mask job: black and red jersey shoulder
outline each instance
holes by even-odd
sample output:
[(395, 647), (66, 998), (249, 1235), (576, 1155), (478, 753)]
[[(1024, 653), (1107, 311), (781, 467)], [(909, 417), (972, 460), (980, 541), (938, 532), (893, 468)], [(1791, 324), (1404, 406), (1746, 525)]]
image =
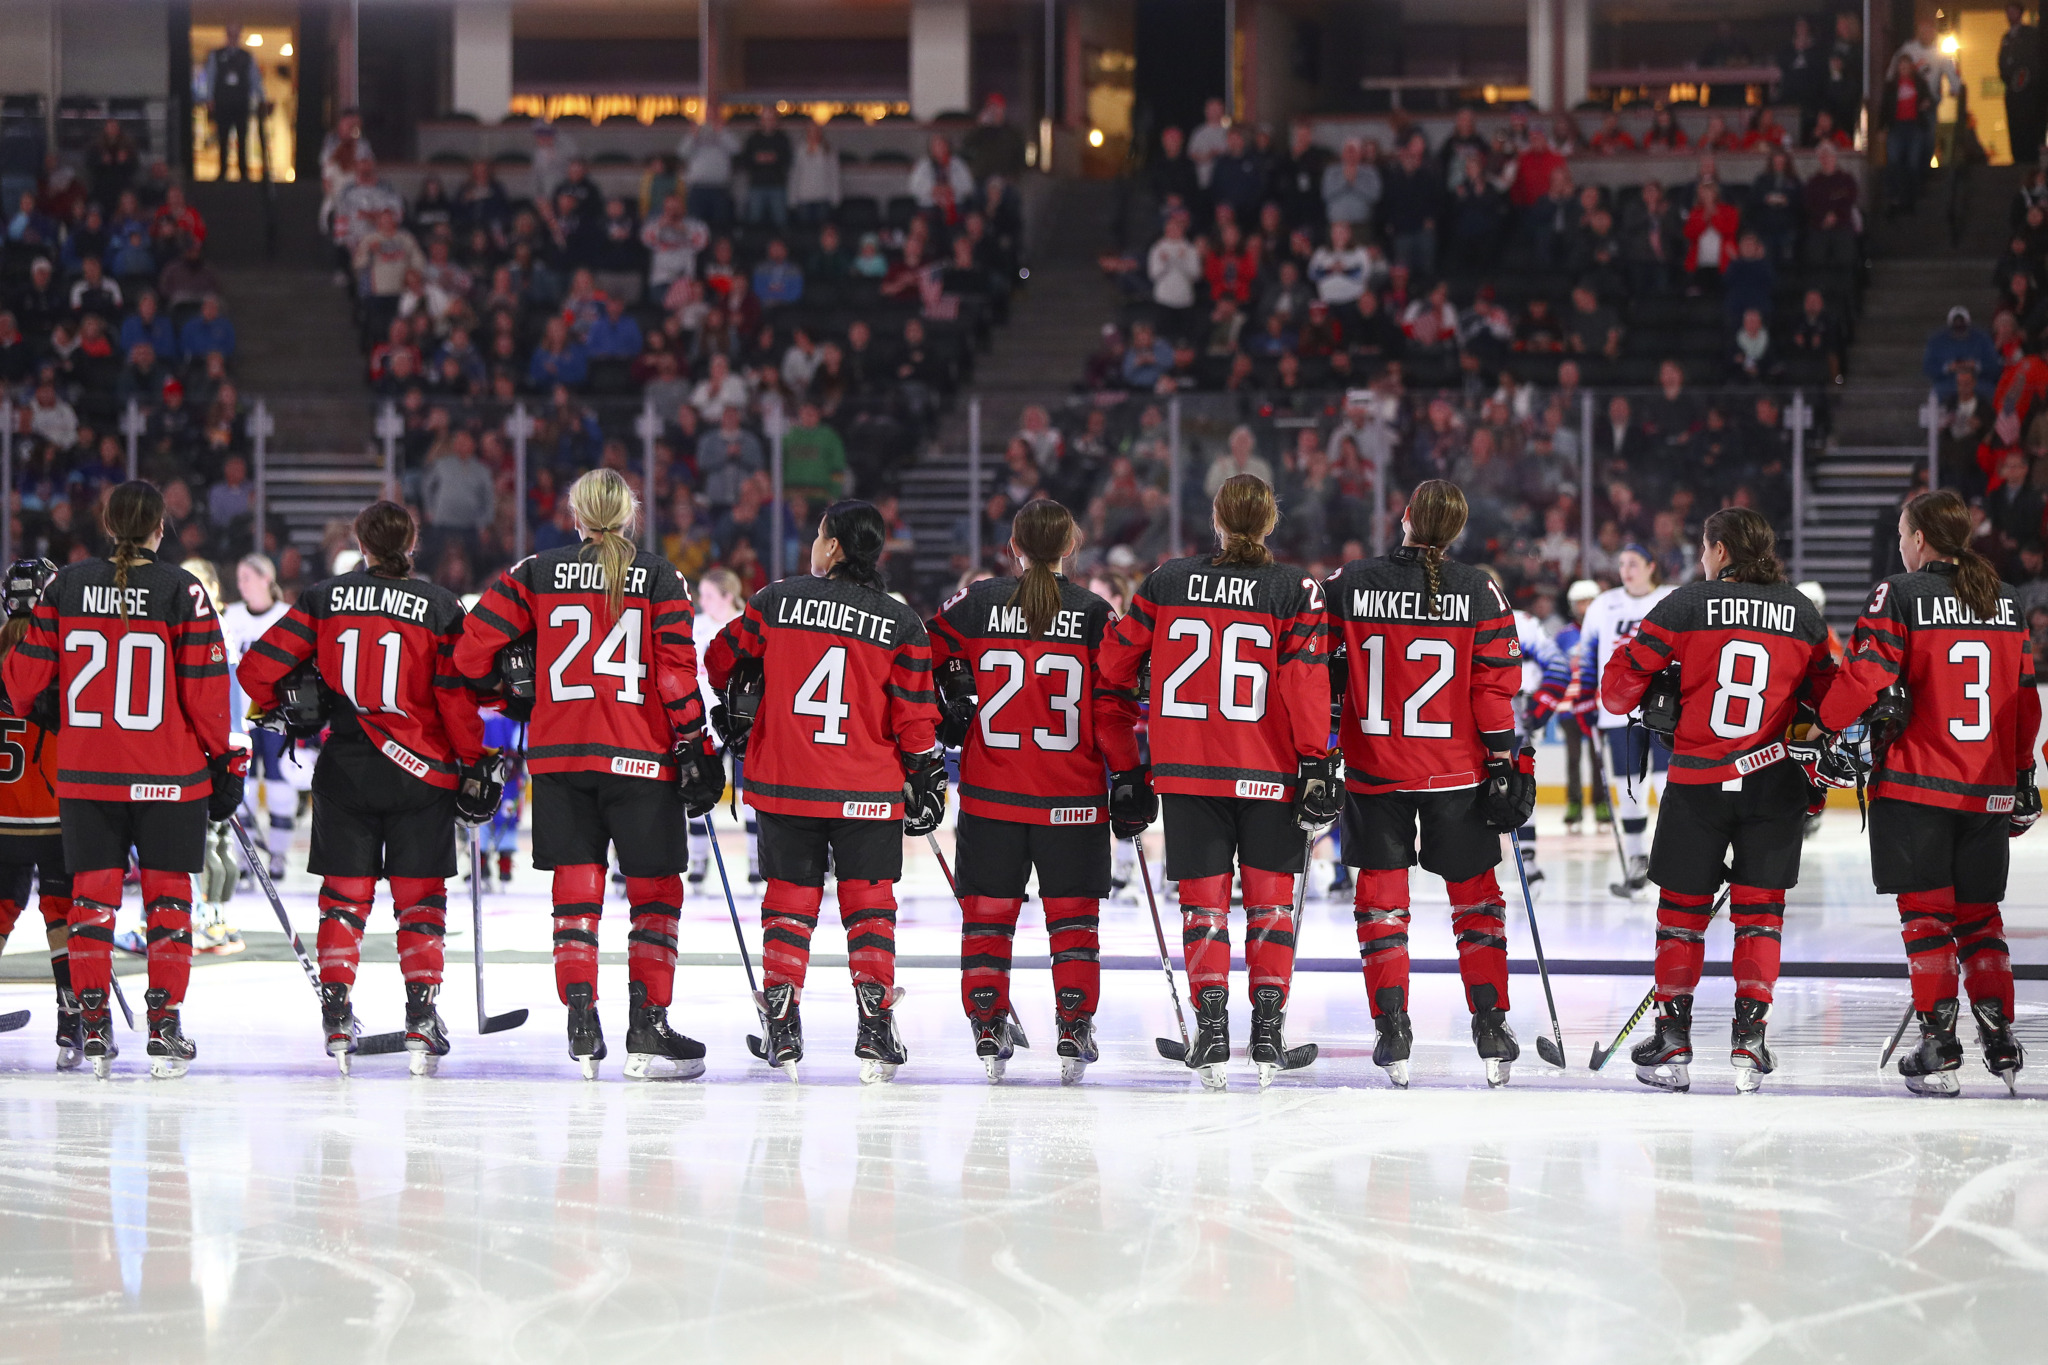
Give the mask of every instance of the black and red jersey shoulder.
[(1097, 657), (1115, 612), (1102, 597), (1062, 578), (1059, 609), (1042, 638), (1031, 636), (1021, 608), (1011, 604), (1019, 583), (1013, 579), (992, 579), (973, 584), (950, 600), (928, 625), (935, 671), (958, 659), (970, 672), (978, 700), (977, 719), (960, 754), (960, 808), (982, 817), (1021, 823), (1057, 825), (1092, 824), (1107, 820), (1106, 771), (1096, 740), (1093, 702)]

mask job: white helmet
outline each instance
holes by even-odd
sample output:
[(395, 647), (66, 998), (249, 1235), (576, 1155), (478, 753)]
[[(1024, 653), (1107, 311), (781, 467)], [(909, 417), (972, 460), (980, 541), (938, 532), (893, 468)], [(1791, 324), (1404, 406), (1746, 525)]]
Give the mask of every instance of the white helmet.
[(1823, 587), (1818, 581), (1808, 580), (1796, 584), (1796, 590), (1808, 598), (1816, 610), (1824, 611), (1827, 603), (1826, 595)]
[(1599, 596), (1601, 590), (1596, 581), (1589, 579), (1580, 579), (1571, 583), (1567, 591), (1567, 601), (1574, 603), (1582, 601), (1589, 601)]

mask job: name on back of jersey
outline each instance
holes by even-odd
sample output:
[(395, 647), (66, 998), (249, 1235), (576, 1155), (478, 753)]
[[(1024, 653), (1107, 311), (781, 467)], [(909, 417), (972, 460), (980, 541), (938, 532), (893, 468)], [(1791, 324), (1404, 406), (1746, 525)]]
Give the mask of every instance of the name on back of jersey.
[(892, 646), (897, 623), (893, 618), (865, 611), (846, 603), (818, 597), (787, 596), (777, 600), (774, 624), (824, 630), (857, 636), (883, 646)]
[(1193, 572), (1187, 578), (1186, 593), (1188, 602), (1213, 605), (1256, 607), (1257, 579), (1233, 576), (1213, 577)]
[(428, 597), (401, 588), (367, 584), (336, 585), (330, 592), (329, 611), (333, 614), (381, 614), (417, 623), (424, 621), (429, 604)]
[[(986, 629), (989, 635), (1028, 636), (1029, 629), (1023, 608), (1014, 606), (997, 605), (990, 608)], [(1080, 641), (1085, 639), (1085, 613), (1062, 610), (1056, 613), (1046, 632), (1045, 639)]]
[(1744, 596), (1714, 596), (1706, 600), (1706, 622), (1707, 626), (1742, 627), (1789, 635), (1796, 634), (1797, 608), (1795, 604)]
[(1467, 623), (1474, 621), (1471, 595), (1460, 593), (1440, 593), (1437, 598), (1437, 612), (1429, 611), (1428, 594), (1416, 591), (1358, 588), (1353, 590), (1351, 612), (1356, 619)]
[[(552, 590), (560, 592), (583, 592), (606, 593), (607, 589), (603, 567), (595, 562), (567, 559), (555, 563)], [(648, 570), (643, 566), (629, 567), (626, 575), (624, 590), (626, 594), (645, 596), (648, 588)]]
[(2019, 625), (2012, 599), (2002, 598), (1990, 622), (1983, 620), (1958, 598), (1950, 596), (1921, 596), (1913, 599), (1914, 626), (1991, 626), (2014, 627)]
[(81, 597), (78, 613), (114, 616), (123, 615), (125, 597), (125, 615), (148, 615), (150, 588), (131, 585), (125, 589), (109, 585), (86, 585), (81, 587)]

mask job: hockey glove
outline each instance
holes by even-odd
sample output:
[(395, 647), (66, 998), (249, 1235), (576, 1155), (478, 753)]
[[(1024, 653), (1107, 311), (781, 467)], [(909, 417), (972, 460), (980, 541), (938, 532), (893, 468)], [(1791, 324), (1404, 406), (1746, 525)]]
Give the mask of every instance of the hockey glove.
[(29, 616), (40, 601), (50, 581), (56, 576), (57, 566), (46, 558), (24, 558), (16, 561), (7, 570), (4, 593), (5, 615), (10, 619)]
[(1641, 718), (1644, 728), (1670, 741), (1678, 728), (1681, 698), (1678, 669), (1667, 668), (1652, 676), (1641, 698), (1640, 707)]
[(497, 661), (499, 691), (504, 700), (503, 713), (514, 722), (525, 723), (531, 720), (537, 696), (536, 681), (536, 643), (533, 635), (525, 635), (509, 643), (500, 651)]
[(507, 765), (502, 749), (485, 748), (478, 759), (461, 767), (455, 799), (456, 817), (461, 824), (473, 828), (488, 824), (496, 815), (502, 802)]
[(1528, 823), (1533, 811), (1537, 792), (1533, 769), (1535, 753), (1532, 747), (1524, 746), (1518, 752), (1493, 754), (1486, 762), (1486, 778), (1480, 789), (1475, 806), (1480, 818), (1495, 831), (1505, 833), (1519, 830)]
[(2030, 765), (2018, 773), (2009, 829), (2010, 837), (2016, 838), (2027, 832), (2041, 816), (2043, 808), (2042, 799), (2036, 783), (2034, 766)]
[(1788, 757), (1798, 764), (1812, 788), (1824, 799), (1828, 789), (1853, 789), (1868, 770), (1860, 766), (1853, 751), (1842, 742), (1838, 735), (1824, 734), (1814, 740), (1790, 743), (1786, 747)]
[(207, 816), (210, 822), (223, 822), (232, 817), (243, 803), (246, 776), (251, 758), (250, 741), (246, 735), (230, 734), (228, 751), (209, 759), (209, 768), (212, 790), (208, 800)]
[(729, 676), (720, 702), (713, 706), (711, 714), (712, 727), (726, 750), (736, 757), (744, 756), (749, 735), (760, 705), (765, 682), (763, 666), (758, 660), (744, 659), (737, 663)]
[(1342, 812), (1345, 793), (1341, 774), (1343, 762), (1341, 753), (1333, 752), (1324, 757), (1300, 757), (1297, 768), (1297, 792), (1294, 805), (1294, 815), (1297, 826), (1306, 831), (1320, 832), (1334, 823)]
[(920, 837), (934, 832), (942, 824), (947, 802), (947, 775), (943, 749), (935, 745), (928, 753), (906, 759), (903, 830), (907, 836)]
[(708, 735), (701, 735), (694, 739), (676, 741), (671, 758), (678, 768), (678, 790), (689, 818), (695, 820), (708, 815), (724, 796), (727, 784), (724, 762)]
[(966, 742), (977, 713), (978, 706), (976, 697), (971, 693), (950, 698), (945, 704), (937, 733), (938, 742), (945, 748), (960, 749)]
[(1117, 839), (1132, 839), (1141, 833), (1158, 817), (1159, 801), (1153, 788), (1150, 767), (1141, 766), (1111, 775), (1109, 810), (1112, 832)]

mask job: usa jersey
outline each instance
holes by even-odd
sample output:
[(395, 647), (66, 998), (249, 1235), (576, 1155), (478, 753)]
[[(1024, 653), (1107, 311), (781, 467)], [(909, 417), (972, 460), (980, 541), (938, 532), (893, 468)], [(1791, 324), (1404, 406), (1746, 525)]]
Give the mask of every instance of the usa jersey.
[(740, 659), (762, 661), (765, 691), (746, 745), (745, 799), (769, 814), (900, 821), (902, 815), (904, 768), (901, 755), (930, 753), (938, 717), (927, 634), (916, 613), (878, 589), (834, 578), (802, 577), (771, 584), (756, 594), (742, 614), (723, 629), (708, 652), (706, 666), (714, 687), (722, 690)]
[(1446, 560), (1440, 566), (1440, 592), (1432, 612), (1420, 551), (1402, 546), (1385, 557), (1349, 563), (1326, 582), (1333, 637), (1346, 650), (1348, 668), (1339, 744), (1345, 758), (1347, 791), (1369, 794), (1397, 791), (1455, 790), (1480, 784), (1489, 752), (1513, 749), (1515, 728), (1512, 700), (1521, 685), (1524, 661), (1514, 617), (1497, 584), (1479, 568)]
[(1060, 578), (1060, 608), (1042, 639), (1030, 637), (1021, 607), (1008, 605), (1018, 581), (992, 578), (972, 585), (948, 601), (928, 625), (935, 670), (958, 658), (968, 666), (979, 701), (977, 717), (960, 755), (960, 809), (982, 817), (1019, 823), (1066, 825), (1092, 824), (1107, 820), (1106, 769), (1096, 741), (1093, 696), (1098, 656), (1115, 611), (1100, 596)]
[(361, 735), (407, 773), (432, 786), (452, 790), (459, 781), (458, 764), (474, 761), (482, 752), (483, 735), (475, 698), (456, 669), (453, 654), (463, 632), (464, 614), (458, 598), (446, 589), (424, 580), (394, 578), (359, 569), (313, 585), (249, 647), (235, 675), (254, 706), (265, 712), (276, 706), (276, 684), (308, 658), (316, 658), (320, 678), (334, 694), (332, 729), (336, 736)]
[(245, 603), (234, 603), (220, 609), (220, 622), (226, 648), (232, 688), (230, 718), (232, 727), (239, 733), (245, 729), (250, 700), (239, 681), (239, 669), (251, 646), (285, 615), (291, 605), (280, 600), (261, 613), (251, 612)]
[[(1579, 674), (1589, 691), (1598, 691), (1598, 680), (1603, 676), (1615, 651), (1632, 638), (1642, 621), (1656, 605), (1677, 590), (1673, 586), (1660, 586), (1641, 596), (1632, 596), (1622, 587), (1608, 589), (1595, 598), (1582, 621), (1576, 652)], [(1610, 710), (1596, 699), (1593, 709), (1599, 729), (1619, 728), (1627, 724), (1628, 713)]]
[(1937, 560), (1920, 571), (1894, 575), (1877, 585), (1856, 627), (1841, 678), (1821, 709), (1822, 724), (1836, 730), (1857, 721), (1882, 687), (1903, 682), (1911, 697), (1911, 716), (1903, 732), (1891, 744), (1872, 788), (1876, 796), (1971, 812), (2010, 811), (2017, 771), (2034, 762), (2031, 746), (2042, 716), (2028, 632), (2011, 587), (2001, 585), (1998, 609), (1991, 621), (1979, 621), (1954, 593), (1951, 565)]
[(692, 607), (687, 584), (669, 561), (641, 550), (626, 567), (622, 609), (612, 615), (602, 568), (576, 545), (529, 556), (501, 573), (470, 614), (454, 653), (456, 673), (472, 681), (490, 677), (501, 649), (524, 635), (535, 637), (535, 704), (528, 730), (527, 767), (531, 773), (595, 772), (673, 781), (677, 774), (671, 755), (675, 741), (700, 735), (705, 712), (697, 688), (697, 658), (692, 636)]
[(1144, 665), (1150, 661), (1148, 732), (1154, 785), (1159, 792), (1280, 801), (1293, 799), (1299, 759), (1327, 755), (1329, 735), (1328, 627), (1321, 586), (1287, 565), (1215, 565), (1205, 556), (1170, 560), (1147, 577), (1133, 595), (1128, 612), (1112, 626), (1101, 653), (1097, 708), (1098, 741), (1112, 769), (1123, 771), (1140, 763), (1130, 707)]
[(58, 571), (33, 614), (27, 636), (5, 661), (4, 680), (14, 711), (24, 715), (35, 697), (54, 681), (58, 684), (63, 735), (57, 785), (60, 799), (189, 802), (211, 795), (208, 759), (227, 751), (229, 678), (222, 635), (206, 589), (189, 573), (142, 550), (130, 569), (125, 594), (115, 585), (116, 568), (109, 560), (83, 560)]
[(0, 714), (0, 838), (57, 835), (60, 831), (56, 785), (58, 774), (58, 737), (30, 720)]
[(1672, 591), (1654, 606), (1630, 639), (1613, 653), (1601, 677), (1601, 704), (1606, 711), (1625, 715), (1636, 707), (1654, 674), (1674, 665), (1679, 669), (1680, 713), (1669, 768), (1669, 781), (1680, 784), (1727, 783), (1787, 758), (1785, 736), (1801, 699), (1819, 707), (1837, 675), (1825, 623), (1808, 599), (1787, 583), (1760, 585), (1717, 581), (1689, 583)]

